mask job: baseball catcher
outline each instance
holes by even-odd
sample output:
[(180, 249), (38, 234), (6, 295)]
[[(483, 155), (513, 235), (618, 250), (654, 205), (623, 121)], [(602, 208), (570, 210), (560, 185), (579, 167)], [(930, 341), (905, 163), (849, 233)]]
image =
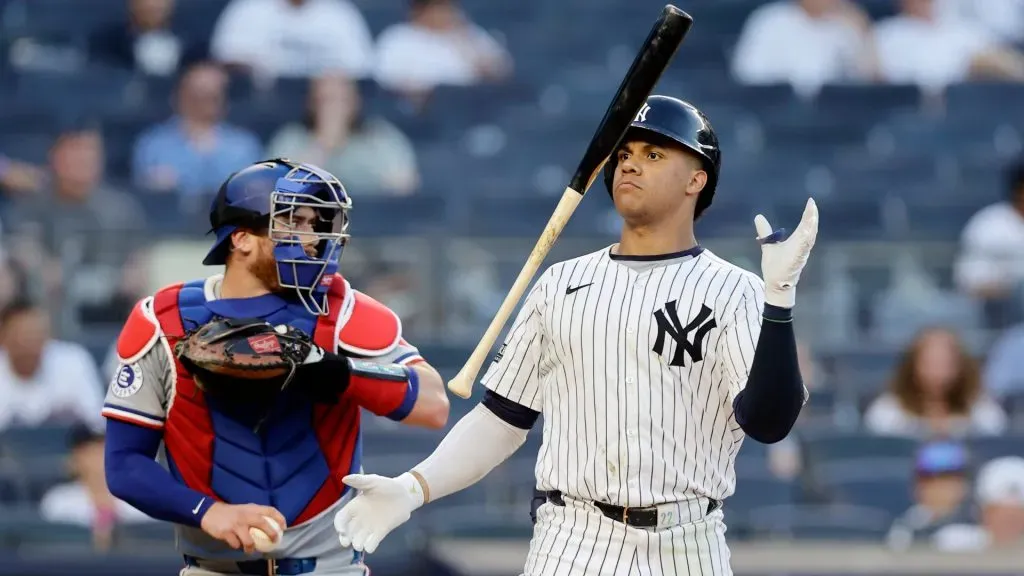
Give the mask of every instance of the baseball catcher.
[[(351, 200), (339, 179), (317, 167), (278, 158), (249, 166), (227, 178), (213, 201), (210, 218), (216, 240), (203, 264), (225, 266), (222, 274), (165, 287), (135, 305), (116, 343), (120, 363), (107, 394), (103, 413), (107, 420), (106, 476), (111, 492), (154, 518), (174, 523), (185, 564), (182, 575), (235, 574), (365, 574), (361, 553), (339, 547), (332, 523), (334, 514), (352, 495), (340, 478), (361, 470), (360, 409), (413, 426), (439, 428), (447, 422), (448, 402), (440, 376), (401, 335), (401, 321), (389, 308), (352, 288), (336, 269), (346, 241)], [(259, 532), (269, 536), (272, 544), (256, 555)]]

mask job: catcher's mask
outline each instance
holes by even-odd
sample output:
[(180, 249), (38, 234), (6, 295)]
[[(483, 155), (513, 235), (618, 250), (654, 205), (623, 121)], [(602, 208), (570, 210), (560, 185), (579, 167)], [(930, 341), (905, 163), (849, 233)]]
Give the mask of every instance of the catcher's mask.
[(348, 237), (348, 215), (352, 202), (341, 182), (327, 171), (310, 164), (298, 163), (285, 159), (276, 159), (255, 164), (231, 176), (223, 185), (214, 200), (210, 220), (218, 241), (203, 262), (208, 265), (225, 264), (230, 247), (229, 237), (238, 227), (267, 228), (269, 237), (274, 244), (273, 254), (277, 264), (278, 280), (281, 288), (292, 289), (307, 310), (316, 315), (328, 314), (327, 292), (338, 268), (338, 262)]

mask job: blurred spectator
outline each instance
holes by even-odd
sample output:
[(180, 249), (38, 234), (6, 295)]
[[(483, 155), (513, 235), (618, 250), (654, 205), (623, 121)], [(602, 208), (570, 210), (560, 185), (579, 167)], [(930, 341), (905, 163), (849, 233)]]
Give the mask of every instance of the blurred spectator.
[(42, 307), (24, 300), (17, 300), (0, 311), (0, 392), (0, 429), (15, 426), (37, 426), (49, 423), (62, 423), (78, 421), (100, 425), (102, 419), (100, 415), (104, 390), (93, 359), (87, 350), (75, 343), (51, 339), (48, 315)]
[(1010, 43), (1024, 43), (1024, 0), (938, 0), (936, 8), (941, 18), (964, 20), (985, 28), (1003, 41)]
[(1000, 398), (1013, 394), (1019, 394), (1024, 393), (1024, 324), (1019, 324), (1001, 333), (990, 349), (986, 359), (983, 375), (984, 388), (994, 396)]
[(1024, 80), (1024, 56), (1019, 52), (1004, 45), (993, 33), (970, 22), (957, 19), (941, 19), (936, 12), (934, 0), (900, 0), (901, 11), (899, 15), (880, 21), (875, 28), (875, 37), (881, 74), (890, 83), (915, 84), (932, 91), (938, 91), (950, 84), (983, 77)]
[(310, 77), (330, 72), (339, 72), (357, 78), (366, 77), (372, 69), (373, 41), (370, 31), (361, 13), (347, 0), (232, 0), (218, 20), (211, 43), (211, 55), (220, 62), (249, 69), (257, 76), (280, 77)]
[(789, 83), (802, 94), (815, 93), (823, 84), (872, 79), (875, 74), (873, 49), (869, 41), (870, 19), (856, 4), (847, 0), (783, 0), (770, 3), (754, 10), (745, 23), (733, 54), (732, 71), (735, 78), (745, 84)]
[(961, 235), (960, 254), (955, 264), (955, 278), (961, 290), (984, 301), (989, 322), (994, 327), (999, 328), (1020, 320), (1024, 289), (1024, 159), (1008, 170), (1008, 200), (986, 206), (973, 215), (967, 223)]
[(120, 523), (125, 524), (152, 521), (149, 517), (126, 503), (115, 498), (109, 491), (105, 480), (104, 461), (104, 435), (85, 424), (77, 424), (70, 429), (68, 436), (69, 455), (67, 464), (73, 480), (53, 487), (44, 494), (40, 503), (40, 516), (48, 522), (77, 525), (92, 528), (95, 548), (106, 551), (110, 546), (115, 526)]
[(902, 550), (914, 544), (930, 540), (940, 529), (951, 524), (969, 521), (971, 517), (971, 508), (968, 493), (968, 457), (966, 448), (959, 443), (942, 441), (926, 444), (920, 448), (915, 458), (913, 491), (915, 504), (894, 522), (887, 536), (887, 542), (890, 547)]
[(935, 545), (943, 551), (977, 551), (996, 548), (1019, 551), (1024, 545), (1024, 458), (1016, 456), (996, 458), (987, 463), (978, 472), (975, 487), (975, 498), (980, 507), (981, 525), (958, 524), (947, 526), (935, 535)]
[(197, 58), (199, 48), (187, 45), (184, 40), (171, 29), (171, 19), (176, 0), (127, 0), (127, 22), (121, 22), (99, 31), (90, 38), (89, 47), (90, 58), (94, 61), (157, 76), (169, 76), (177, 72), (183, 62)]
[(319, 165), (339, 177), (348, 190), (358, 197), (361, 193), (378, 191), (405, 194), (412, 192), (419, 182), (413, 145), (399, 129), (382, 117), (366, 117), (361, 96), (355, 82), (341, 76), (323, 76), (313, 81), (307, 111), (303, 123), (286, 125), (273, 138), (268, 147), (268, 155), (272, 157), (287, 157)]
[(35, 191), (42, 185), (44, 174), (42, 170), (30, 164), (14, 160), (0, 154), (0, 189), (5, 193), (21, 194)]
[[(122, 284), (113, 279), (119, 278), (126, 264), (143, 243), (142, 232), (145, 228), (144, 213), (136, 199), (106, 182), (103, 169), (104, 163), (103, 139), (97, 126), (88, 123), (75, 124), (66, 128), (53, 145), (50, 153), (51, 179), (39, 193), (16, 200), (11, 207), (8, 221), (17, 246), (9, 251), (27, 272), (46, 285), (49, 305), (57, 304), (58, 290), (67, 300), (63, 303), (79, 307), (118, 308), (117, 302), (123, 293)], [(113, 311), (117, 317), (128, 311)]]
[(393, 25), (384, 30), (378, 38), (376, 79), (381, 85), (397, 92), (413, 95), (426, 93), (436, 85), (453, 85), (464, 86), (505, 79), (511, 72), (512, 64), (510, 55), (492, 36), (471, 21), (460, 9), (455, 0), (411, 0), (409, 21)]
[(229, 78), (225, 71), (215, 64), (201, 63), (188, 69), (178, 85), (176, 114), (166, 121), (148, 129), (137, 140), (133, 154), (133, 177), (137, 185), (147, 190), (162, 192), (174, 191), (187, 196), (214, 194), (224, 179), (233, 172), (260, 159), (262, 146), (256, 136), (247, 130), (225, 123), (223, 119)]
[(978, 366), (955, 333), (941, 328), (931, 328), (921, 332), (904, 352), (890, 383), (889, 389), (872, 403), (865, 414), (864, 426), (874, 434), (917, 438), (960, 437), (967, 435), (999, 435), (1007, 428), (1007, 417), (1000, 407), (982, 392)]

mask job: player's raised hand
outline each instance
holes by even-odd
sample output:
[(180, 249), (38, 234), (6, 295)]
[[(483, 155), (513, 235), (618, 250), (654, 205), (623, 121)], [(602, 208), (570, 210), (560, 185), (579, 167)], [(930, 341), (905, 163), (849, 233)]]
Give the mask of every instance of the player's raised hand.
[(381, 541), (395, 528), (408, 520), (412, 512), (423, 504), (423, 494), (417, 480), (407, 473), (395, 478), (391, 478), (374, 475), (353, 474), (343, 478), (343, 482), (360, 492), (335, 515), (334, 524), (342, 547), (352, 547), (357, 551), (374, 552)]
[(216, 502), (208, 509), (201, 520), (201, 527), (207, 534), (226, 543), (234, 549), (242, 549), (248, 554), (255, 552), (255, 547), (252, 537), (249, 532), (250, 528), (257, 528), (269, 536), (275, 543), (279, 542), (281, 534), (265, 519), (268, 517), (274, 520), (282, 530), (286, 525), (285, 518), (279, 511), (272, 507), (253, 504), (233, 505), (221, 502)]
[(785, 239), (785, 229), (773, 230), (765, 217), (759, 214), (755, 217), (756, 237), (762, 248), (762, 274), (765, 284), (765, 299), (768, 304), (791, 309), (795, 304), (795, 288), (815, 242), (818, 229), (818, 209), (813, 199), (808, 199), (801, 221), (789, 237)]

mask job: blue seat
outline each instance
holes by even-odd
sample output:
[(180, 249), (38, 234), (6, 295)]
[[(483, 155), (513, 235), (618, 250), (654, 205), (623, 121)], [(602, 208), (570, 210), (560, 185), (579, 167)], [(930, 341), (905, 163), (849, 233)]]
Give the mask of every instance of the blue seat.
[(0, 152), (6, 156), (21, 161), (42, 165), (47, 162), (49, 151), (53, 141), (53, 137), (45, 133), (23, 133), (14, 131), (0, 135)]
[[(867, 199), (859, 200), (841, 200), (837, 198), (823, 200), (817, 203), (821, 220), (830, 222), (830, 226), (823, 226), (819, 231), (819, 236), (827, 240), (876, 240), (885, 235), (885, 224), (878, 204)], [(796, 205), (790, 205), (789, 212), (800, 215), (806, 201), (806, 197)], [(793, 222), (799, 222), (799, 216), (794, 216)]]
[(536, 90), (531, 86), (515, 82), (499, 84), (487, 84), (467, 87), (449, 86), (438, 86), (432, 93), (426, 108), (426, 113), (436, 115), (444, 120), (454, 130), (480, 122), (493, 122), (506, 107), (534, 104), (537, 97)]
[(23, 486), (24, 490), (23, 497), (32, 502), (38, 502), (52, 487), (69, 480), (66, 459), (62, 456), (36, 456), (19, 460), (19, 473), (24, 482)]
[(874, 304), (873, 333), (880, 342), (898, 346), (906, 344), (917, 332), (926, 327), (934, 325), (942, 325), (969, 335), (977, 332), (981, 325), (982, 314), (979, 303), (967, 296), (957, 293), (940, 291), (929, 298), (901, 294), (894, 290), (889, 290), (876, 296)]
[(99, 116), (121, 110), (130, 97), (133, 84), (133, 74), (128, 71), (102, 66), (90, 66), (80, 72), (70, 73), (38, 72), (23, 72), (17, 76), (14, 101), (35, 106), (42, 106), (54, 111), (59, 111), (61, 115), (76, 115)]
[(992, 459), (1007, 456), (1013, 456), (1024, 457), (1024, 437), (1018, 434), (998, 437), (982, 437), (969, 439), (969, 448), (972, 460), (977, 467), (985, 462)]
[(1005, 82), (969, 82), (950, 85), (945, 92), (947, 115), (952, 118), (967, 115), (975, 117), (979, 114), (998, 114), (1006, 121), (1020, 120), (1024, 118), (1024, 114), (1020, 110), (1020, 102), (1024, 101), (1024, 87), (1017, 83)]
[(758, 536), (805, 539), (812, 540), (854, 540), (879, 542), (892, 523), (892, 516), (884, 510), (860, 506), (838, 505), (799, 505), (797, 506), (774, 506), (755, 509), (749, 515), (749, 521)]
[(211, 38), (219, 16), (230, 0), (177, 0), (172, 22), (172, 28), (191, 42), (207, 42)]
[(762, 443), (746, 438), (736, 456), (735, 465), (736, 475), (743, 478), (762, 476), (768, 473), (768, 446)]
[(91, 0), (87, 2), (78, 2), (74, 0), (10, 0), (3, 13), (4, 27), (10, 30), (28, 32), (73, 31), (84, 38), (92, 31), (117, 22), (124, 18), (124, 3), (119, 0)]
[(913, 464), (909, 458), (872, 456), (815, 463), (813, 473), (818, 485), (833, 502), (870, 507), (885, 510), (893, 516), (903, 513), (912, 505), (911, 495)]
[(824, 432), (811, 435), (805, 435), (802, 441), (810, 457), (817, 461), (824, 463), (837, 460), (848, 460), (858, 458), (898, 458), (908, 459), (912, 457), (915, 452), (917, 445), (915, 441), (903, 438), (874, 436), (856, 433), (832, 432)]
[(0, 444), (5, 452), (15, 456), (40, 456), (61, 455), (67, 452), (68, 448), (67, 442), (69, 429), (67, 426), (54, 425), (50, 426), (28, 427), (11, 427), (0, 432)]
[(747, 525), (751, 524), (751, 515), (755, 510), (765, 507), (787, 507), (795, 504), (797, 491), (793, 482), (767, 477), (742, 477), (737, 479), (736, 492), (725, 500), (723, 508), (727, 523)]
[(444, 197), (427, 193), (405, 196), (400, 198), (365, 196), (353, 191), (353, 202), (352, 221), (350, 231), (356, 237), (369, 237), (415, 235), (420, 235), (443, 230), (448, 219), (447, 211), (448, 201)]
[(913, 85), (825, 85), (814, 99), (814, 107), (820, 114), (866, 114), (876, 118), (881, 118), (896, 111), (917, 109), (921, 101), (921, 91)]

